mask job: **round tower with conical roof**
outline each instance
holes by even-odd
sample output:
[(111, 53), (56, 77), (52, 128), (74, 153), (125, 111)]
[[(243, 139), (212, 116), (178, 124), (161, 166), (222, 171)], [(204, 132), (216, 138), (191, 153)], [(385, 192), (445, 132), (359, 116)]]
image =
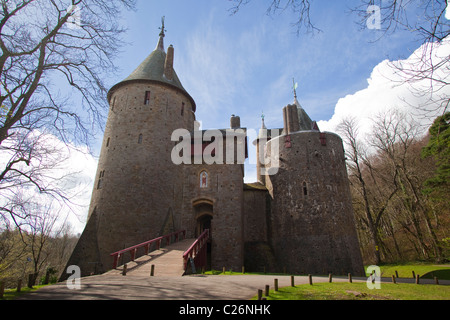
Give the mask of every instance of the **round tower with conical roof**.
[(364, 273), (361, 255), (357, 236), (342, 139), (336, 134), (328, 132), (320, 132), (316, 122), (312, 121), (295, 96), (294, 103), (283, 108), (284, 127), (280, 136), (271, 135), (264, 147), (268, 159), (278, 158), (278, 166), (273, 174), (266, 175), (260, 182), (264, 182), (272, 199), (271, 209), (269, 241), (273, 249), (275, 258), (280, 269), (285, 268), (290, 273), (325, 274), (329, 273), (363, 275)]
[(89, 213), (87, 225), (67, 265), (79, 265), (83, 275), (103, 272), (111, 269), (112, 262), (110, 254), (120, 250), (178, 230), (180, 226), (181, 195), (176, 184), (182, 177), (182, 168), (172, 162), (171, 153), (175, 143), (171, 141), (172, 132), (181, 128), (194, 132), (196, 103), (183, 87), (173, 67), (174, 57), (174, 48), (170, 45), (166, 54), (164, 47), (164, 19), (156, 49), (144, 60), (130, 76), (113, 86), (107, 96), (110, 106)]

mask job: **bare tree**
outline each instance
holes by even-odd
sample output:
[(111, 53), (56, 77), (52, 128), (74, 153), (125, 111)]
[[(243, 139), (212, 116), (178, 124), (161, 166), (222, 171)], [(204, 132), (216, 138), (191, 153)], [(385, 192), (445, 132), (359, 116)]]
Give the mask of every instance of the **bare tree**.
[[(412, 147), (420, 135), (421, 131), (420, 127), (411, 117), (396, 110), (393, 110), (386, 113), (378, 115), (374, 120), (374, 128), (371, 141), (371, 145), (389, 162), (393, 171), (395, 171), (395, 178), (394, 183), (399, 186), (400, 191), (397, 195), (407, 212), (409, 213), (410, 219), (415, 230), (415, 235), (423, 252), (427, 252), (427, 242), (430, 242), (436, 261), (441, 261), (442, 257), (442, 249), (430, 218), (430, 211), (425, 197), (421, 192), (424, 180), (420, 179), (408, 160)], [(423, 225), (425, 226), (425, 231), (421, 230)]]
[[(408, 61), (389, 64), (396, 75), (391, 80), (400, 84), (409, 84), (410, 90), (417, 99), (413, 102), (418, 111), (417, 115), (425, 115), (428, 119), (433, 119), (447, 111), (450, 103), (448, 74), (450, 66), (450, 57), (447, 50), (439, 51), (440, 47), (444, 45), (449, 45), (450, 21), (445, 16), (448, 4), (448, 0), (386, 0), (382, 1), (374, 0), (361, 0), (361, 4), (353, 10), (361, 17), (360, 23), (362, 27), (366, 27), (367, 21), (374, 13), (367, 8), (379, 7), (380, 29), (385, 37), (399, 30), (407, 31), (416, 35), (421, 47)], [(422, 100), (418, 105), (417, 100)]]
[[(354, 118), (350, 118), (342, 120), (337, 129), (342, 136), (346, 147), (346, 155), (348, 159), (348, 163), (350, 174), (350, 182), (353, 188), (358, 195), (357, 199), (361, 198), (361, 207), (364, 214), (360, 219), (369, 232), (370, 239), (375, 257), (375, 264), (381, 263), (381, 259), (380, 250), (382, 246), (382, 242), (379, 233), (382, 218), (390, 201), (397, 192), (397, 187), (395, 186), (389, 190), (388, 189), (386, 194), (376, 194), (382, 189), (378, 188), (370, 189), (367, 180), (372, 178), (372, 184), (377, 185), (377, 180), (374, 176), (374, 168), (369, 159), (367, 151), (365, 149), (365, 145), (358, 136), (358, 124)], [(369, 175), (365, 174), (369, 171)]]
[(50, 133), (65, 143), (80, 143), (89, 145), (90, 139), (97, 129), (103, 127), (105, 110), (108, 108), (106, 100), (107, 85), (104, 80), (115, 70), (114, 60), (122, 43), (120, 36), (125, 30), (118, 25), (121, 8), (134, 8), (134, 0), (1, 0), (0, 21), (0, 182), (0, 212), (3, 218), (7, 217), (18, 226), (27, 216), (21, 208), (20, 197), (17, 192), (18, 188), (34, 188), (41, 193), (52, 194), (64, 199), (64, 191), (53, 182), (49, 182), (49, 170), (60, 161), (57, 151), (44, 141)]
[[(304, 28), (308, 33), (321, 32), (321, 30), (315, 26), (311, 19), (310, 14), (311, 4), (314, 0), (271, 0), (268, 7), (266, 12), (268, 15), (272, 15), (278, 12), (283, 12), (289, 9), (294, 13), (297, 18), (292, 24), (297, 30), (298, 35)], [(240, 10), (242, 6), (247, 4), (251, 2), (251, 0), (228, 0), (233, 2), (234, 4), (230, 10), (232, 14), (236, 14)]]
[(361, 0), (361, 4), (352, 10), (361, 17), (360, 24), (365, 28), (367, 24), (367, 20), (374, 14), (369, 8), (379, 8), (381, 29), (386, 34), (391, 34), (401, 29), (413, 32), (419, 36), (422, 43), (439, 41), (443, 41), (450, 33), (450, 22), (445, 18), (445, 14), (447, 6), (447, 0), (382, 0)]

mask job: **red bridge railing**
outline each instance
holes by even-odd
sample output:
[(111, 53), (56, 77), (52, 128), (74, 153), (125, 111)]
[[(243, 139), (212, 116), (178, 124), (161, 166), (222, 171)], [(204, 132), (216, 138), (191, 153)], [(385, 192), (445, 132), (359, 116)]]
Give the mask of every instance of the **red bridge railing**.
[(206, 229), (200, 236), (192, 245), (183, 255), (184, 265), (184, 270), (186, 270), (188, 265), (189, 259), (193, 259), (196, 268), (200, 268), (206, 266), (207, 260), (207, 244), (209, 237), (209, 229)]
[(113, 269), (117, 269), (119, 258), (126, 253), (130, 253), (131, 257), (131, 261), (133, 261), (137, 258), (136, 254), (139, 248), (144, 248), (144, 254), (149, 254), (150, 246), (155, 243), (158, 251), (161, 247), (161, 243), (165, 240), (167, 245), (169, 245), (172, 238), (175, 237), (175, 242), (179, 242), (181, 234), (184, 241), (186, 234), (186, 230), (182, 230), (177, 232), (154, 239), (137, 245), (126, 249), (121, 250), (110, 255), (113, 257)]

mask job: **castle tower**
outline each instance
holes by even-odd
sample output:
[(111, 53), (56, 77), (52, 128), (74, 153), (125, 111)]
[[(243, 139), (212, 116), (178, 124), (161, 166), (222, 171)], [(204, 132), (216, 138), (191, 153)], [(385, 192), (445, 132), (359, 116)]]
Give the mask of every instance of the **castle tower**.
[(284, 127), (281, 136), (272, 136), (265, 146), (266, 157), (276, 157), (276, 151), (279, 150), (278, 171), (274, 174), (265, 176), (265, 183), (272, 200), (271, 208), (269, 241), (279, 268), (285, 267), (289, 273), (328, 274), (326, 273), (363, 275), (363, 265), (355, 225), (342, 139), (334, 133), (320, 132), (316, 123), (312, 121), (295, 97), (294, 103), (283, 108)]
[(110, 106), (90, 207), (87, 225), (67, 265), (77, 265), (81, 268), (82, 276), (92, 273), (99, 274), (112, 268), (111, 253), (181, 229), (181, 212), (182, 202), (180, 189), (177, 183), (183, 177), (182, 168), (172, 163), (171, 154), (174, 143), (170, 140), (174, 130), (184, 128), (193, 133), (196, 107), (195, 102), (183, 87), (174, 69), (174, 49), (171, 45), (166, 52), (164, 46), (165, 28), (163, 23), (156, 48), (137, 68), (130, 76), (112, 87), (108, 94), (108, 99)]

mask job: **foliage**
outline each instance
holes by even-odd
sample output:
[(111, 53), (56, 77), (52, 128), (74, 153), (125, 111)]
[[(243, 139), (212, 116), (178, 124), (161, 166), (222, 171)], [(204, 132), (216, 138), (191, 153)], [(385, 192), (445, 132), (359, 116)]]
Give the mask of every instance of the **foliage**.
[(428, 144), (422, 151), (422, 158), (432, 157), (436, 162), (437, 167), (434, 176), (426, 180), (424, 184), (425, 188), (423, 192), (441, 200), (447, 199), (450, 191), (450, 112), (446, 112), (443, 116), (437, 118), (429, 130), (430, 139)]
[(48, 270), (49, 273), (49, 283), (56, 282), (57, 277), (62, 272), (71, 253), (78, 239), (67, 233), (56, 236), (49, 236), (41, 250), (39, 260), (36, 261), (33, 252), (33, 239), (31, 232), (16, 230), (6, 230), (0, 233), (0, 280), (5, 281), (7, 288), (13, 288), (17, 285), (17, 281), (21, 278), (25, 288), (27, 283), (29, 274), (38, 273), (35, 279), (41, 279), (40, 283), (44, 282)]
[(423, 260), (445, 261), (450, 258), (444, 242), (450, 225), (448, 197), (432, 198), (424, 190), (425, 182), (436, 174), (437, 163), (430, 157), (421, 157), (421, 152), (431, 138), (420, 133), (420, 128), (411, 117), (396, 111), (390, 111), (373, 119), (373, 128), (368, 138), (363, 139), (357, 135), (357, 124), (353, 121), (344, 121), (341, 126), (346, 147), (352, 196), (358, 234), (365, 263), (378, 265), (388, 262)]

